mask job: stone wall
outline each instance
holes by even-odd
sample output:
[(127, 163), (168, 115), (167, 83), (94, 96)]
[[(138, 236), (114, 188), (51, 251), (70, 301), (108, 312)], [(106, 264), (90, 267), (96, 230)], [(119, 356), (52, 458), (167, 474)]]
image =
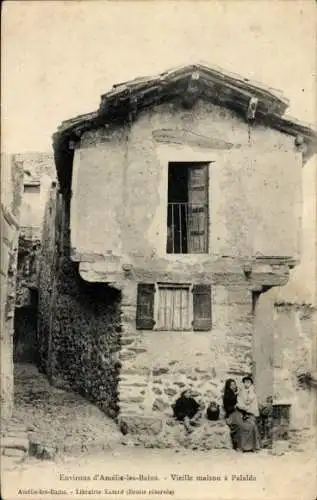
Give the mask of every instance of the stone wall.
[[(102, 267), (102, 257), (111, 254), (119, 259), (119, 263), (127, 261), (140, 269), (171, 268), (185, 269), (194, 262), (204, 265), (209, 261), (226, 256), (234, 259), (259, 255), (297, 258), (299, 254), (299, 228), (301, 212), (301, 179), (300, 160), (294, 148), (293, 138), (260, 125), (250, 126), (234, 112), (205, 102), (200, 102), (190, 111), (183, 111), (176, 101), (142, 113), (133, 124), (121, 127), (106, 126), (98, 130), (84, 133), (74, 155), (71, 218), (73, 259), (87, 263), (87, 256), (96, 257), (95, 268), (97, 273), (110, 274), (114, 264)], [(208, 259), (203, 255), (177, 257), (166, 253), (167, 224), (168, 161), (210, 161), (209, 178), (210, 225)]]
[(1, 155), (1, 241), (1, 281), (0, 285), (1, 291), (1, 368), (1, 419), (2, 423), (7, 422), (11, 416), (13, 404), (13, 330), (15, 299), (15, 291), (17, 267), (17, 255), (19, 231), (19, 223), (23, 184), (23, 172), (18, 162), (10, 155)]
[(117, 398), (117, 389), (119, 368), (118, 355), (121, 334), (120, 317), (120, 292), (104, 284), (93, 284), (84, 282), (78, 272), (78, 266), (71, 261), (69, 242), (69, 203), (54, 187), (47, 207), (43, 231), (42, 252), (39, 287), (39, 329), (40, 367), (47, 374), (52, 384), (58, 386), (79, 392), (93, 402), (112, 418), (118, 413)]
[(41, 251), (39, 265), (38, 288), (39, 288), (38, 301), (38, 335), (39, 363), (39, 368), (46, 373), (48, 373), (48, 349), (50, 338), (52, 309), (55, 304), (56, 299), (53, 295), (53, 288), (55, 273), (57, 269), (58, 248), (56, 240), (57, 230), (55, 226), (58, 222), (56, 218), (57, 194), (56, 184), (54, 182), (50, 191), (44, 214), (43, 226), (41, 244)]
[(136, 307), (136, 283), (131, 282), (123, 288), (122, 311), (122, 348), (120, 356), (122, 364), (120, 379), (120, 413), (125, 418), (132, 414), (152, 415), (164, 420), (172, 415), (171, 405), (184, 389), (190, 387), (198, 391), (206, 406), (212, 399), (221, 405), (221, 394), (226, 377), (239, 377), (252, 370), (252, 338), (253, 328), (252, 305), (252, 294), (245, 286), (213, 286), (212, 310), (213, 314), (213, 329), (207, 332), (177, 331), (141, 331), (135, 329)]

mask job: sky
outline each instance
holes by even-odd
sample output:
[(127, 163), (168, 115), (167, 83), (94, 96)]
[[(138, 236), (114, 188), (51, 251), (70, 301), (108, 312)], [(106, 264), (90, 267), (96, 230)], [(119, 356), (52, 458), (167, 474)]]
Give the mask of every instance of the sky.
[(2, 134), (1, 150), (10, 153), (30, 151), (50, 151), (51, 137), (61, 121), (98, 108), (101, 95), (111, 88), (112, 84), (139, 76), (154, 74), (175, 66), (203, 61), (240, 74), (281, 90), (292, 101), (288, 112), (302, 121), (317, 124), (316, 75), (317, 55), (316, 44), (317, 9), (315, 0), (270, 0), (172, 1), (156, 0), (141, 2), (132, 0), (120, 1), (87, 0), (79, 1), (22, 1), (8, 0), (3, 3), (2, 18), (2, 112), (1, 116)]

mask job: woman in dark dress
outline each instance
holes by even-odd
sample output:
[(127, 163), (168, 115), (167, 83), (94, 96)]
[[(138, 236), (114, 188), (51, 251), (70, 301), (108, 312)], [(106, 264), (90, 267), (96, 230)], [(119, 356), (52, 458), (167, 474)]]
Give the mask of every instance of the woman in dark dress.
[(228, 379), (225, 384), (224, 392), (223, 397), (223, 409), (224, 407), (226, 421), (230, 428), (230, 432), (233, 449), (239, 449), (239, 426), (235, 423), (231, 421), (230, 416), (236, 411), (237, 397), (237, 387), (236, 383), (234, 379)]
[(237, 387), (236, 383), (234, 379), (228, 379), (225, 384), (223, 399), (223, 405), (225, 412), (225, 417), (228, 418), (230, 414), (234, 411), (237, 403)]

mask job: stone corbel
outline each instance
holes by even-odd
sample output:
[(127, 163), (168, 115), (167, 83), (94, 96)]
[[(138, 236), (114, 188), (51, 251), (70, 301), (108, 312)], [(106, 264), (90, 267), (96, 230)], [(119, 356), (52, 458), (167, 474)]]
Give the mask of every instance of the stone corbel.
[(307, 154), (308, 150), (308, 146), (306, 142), (304, 137), (300, 134), (298, 134), (295, 138), (295, 145), (297, 152), (301, 153), (304, 159)]
[(133, 96), (131, 96), (129, 102), (129, 118), (130, 122), (134, 122), (136, 118), (137, 114), (137, 98)]
[(250, 278), (250, 277), (252, 273), (252, 264), (249, 262), (245, 262), (243, 265), (243, 270), (244, 274), (247, 279)]
[(246, 118), (248, 122), (253, 121), (255, 118), (258, 102), (258, 98), (252, 96), (249, 101), (248, 107), (246, 115)]
[(196, 71), (192, 73), (188, 83), (188, 86), (183, 96), (182, 103), (183, 106), (188, 109), (192, 108), (197, 101), (197, 100), (199, 96), (199, 90), (200, 92), (199, 85), (200, 75), (198, 71)]

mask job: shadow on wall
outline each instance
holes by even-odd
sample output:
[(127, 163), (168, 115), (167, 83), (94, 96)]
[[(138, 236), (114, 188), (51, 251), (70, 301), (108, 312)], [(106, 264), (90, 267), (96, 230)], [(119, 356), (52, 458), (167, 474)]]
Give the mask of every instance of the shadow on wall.
[(56, 303), (52, 317), (51, 347), (48, 356), (48, 368), (50, 372), (52, 384), (61, 386), (79, 393), (95, 404), (109, 416), (114, 417), (118, 414), (118, 381), (120, 366), (118, 355), (121, 345), (121, 335), (120, 312), (121, 293), (105, 284), (99, 283), (87, 283), (79, 275), (77, 265), (71, 262), (65, 257), (59, 275), (57, 286)]
[(68, 390), (77, 392), (96, 405), (109, 416), (113, 418), (118, 415), (118, 384), (120, 368), (119, 353), (121, 346), (121, 292), (104, 283), (88, 283), (79, 276), (78, 263), (73, 262), (70, 257), (70, 192), (62, 193), (53, 187), (45, 214), (43, 231), (41, 265), (39, 281), (39, 318), (38, 325), (39, 369), (46, 373), (52, 385)]

